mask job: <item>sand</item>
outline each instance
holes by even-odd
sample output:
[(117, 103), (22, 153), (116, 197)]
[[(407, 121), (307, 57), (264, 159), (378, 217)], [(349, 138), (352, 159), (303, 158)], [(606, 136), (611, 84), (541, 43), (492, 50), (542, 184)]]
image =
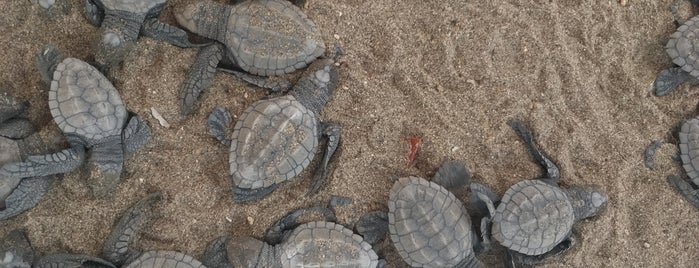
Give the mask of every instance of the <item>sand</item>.
[[(323, 119), (342, 125), (342, 145), (329, 184), (315, 198), (304, 197), (312, 176), (308, 171), (261, 201), (250, 204), (233, 204), (229, 190), (227, 152), (207, 131), (206, 118), (217, 104), (238, 115), (253, 102), (269, 94), (226, 74), (217, 74), (213, 86), (202, 96), (201, 108), (192, 116), (180, 117), (177, 99), (185, 76), (197, 50), (182, 49), (143, 37), (121, 66), (109, 75), (130, 110), (146, 119), (153, 130), (154, 140), (126, 161), (121, 184), (111, 198), (95, 198), (87, 187), (89, 179), (77, 172), (66, 175), (36, 208), (0, 225), (0, 235), (19, 227), (26, 229), (35, 248), (43, 253), (67, 252), (97, 255), (114, 222), (125, 209), (149, 192), (162, 191), (166, 198), (155, 207), (160, 216), (137, 244), (140, 248), (175, 250), (199, 257), (210, 240), (222, 235), (262, 237), (268, 226), (293, 209), (326, 203), (332, 195), (351, 197), (355, 202), (339, 211), (339, 222), (350, 227), (365, 211), (386, 210), (387, 193), (396, 178), (409, 175), (430, 177), (442, 162), (449, 159), (465, 162), (474, 174), (473, 180), (489, 185), (500, 195), (513, 183), (543, 174), (506, 122), (514, 117), (529, 124), (542, 148), (560, 165), (564, 185), (595, 185), (610, 195), (609, 208), (601, 215), (576, 225), (579, 244), (570, 254), (541, 267), (694, 267), (698, 265), (699, 218), (696, 210), (671, 189), (664, 178), (669, 174), (684, 174), (673, 157), (677, 152), (674, 126), (695, 115), (698, 90), (685, 86), (666, 97), (656, 97), (650, 92), (657, 72), (672, 65), (663, 48), (675, 28), (669, 9), (671, 0), (651, 1), (562, 1), (467, 1), (331, 1), (311, 0), (306, 13), (320, 26), (326, 44), (339, 43), (348, 54), (340, 60), (341, 86), (323, 113)], [(90, 60), (97, 31), (84, 17), (83, 1), (59, 1), (50, 13), (31, 1), (0, 1), (0, 35), (0, 89), (32, 103), (29, 118), (40, 127), (41, 135), (61, 149), (67, 146), (49, 115), (46, 90), (35, 67), (35, 56), (45, 44), (53, 44), (70, 56)], [(658, 139), (666, 140), (656, 156), (656, 170), (643, 167), (644, 147)], [(421, 137), (423, 142), (414, 167), (406, 164), (410, 146), (405, 137)], [(406, 267), (387, 242), (378, 249), (393, 267)], [(169, 3), (160, 20), (173, 23), (172, 8), (195, 0), (176, 0)], [(172, 125), (165, 129), (150, 113), (154, 107)], [(493, 268), (502, 265), (497, 254), (485, 258)], [(457, 195), (467, 198), (465, 188)]]

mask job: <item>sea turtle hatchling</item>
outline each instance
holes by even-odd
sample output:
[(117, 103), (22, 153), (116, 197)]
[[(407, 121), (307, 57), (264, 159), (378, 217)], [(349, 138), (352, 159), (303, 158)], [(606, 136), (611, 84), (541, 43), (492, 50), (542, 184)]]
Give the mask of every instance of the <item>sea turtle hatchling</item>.
[(699, 191), (697, 187), (699, 184), (699, 117), (688, 120), (683, 124), (679, 132), (679, 141), (680, 157), (685, 171), (691, 182), (686, 181), (676, 176), (668, 176), (667, 181), (694, 206), (699, 210)]
[(120, 63), (135, 44), (140, 35), (167, 42), (180, 47), (189, 47), (196, 46), (188, 41), (187, 33), (183, 30), (167, 24), (162, 23), (157, 19), (168, 0), (85, 0), (86, 6), (86, 17), (91, 24), (101, 28), (99, 41), (96, 46), (95, 55), (95, 60), (100, 68), (106, 69)]
[(199, 94), (212, 83), (217, 66), (243, 71), (233, 73), (250, 83), (275, 90), (280, 90), (290, 87), (288, 82), (262, 78), (257, 76), (272, 76), (290, 73), (305, 67), (325, 52), (325, 46), (318, 28), (300, 8), (286, 0), (256, 0), (243, 2), (233, 5), (227, 5), (209, 1), (199, 1), (189, 5), (175, 15), (179, 24), (192, 32), (217, 41), (212, 45), (201, 49), (194, 64), (190, 69), (182, 89), (181, 98), (181, 112), (185, 115), (194, 111)]
[[(353, 267), (362, 268), (385, 267), (385, 260), (380, 260), (370, 244), (363, 240), (362, 236), (354, 233), (349, 229), (339, 224), (333, 222), (335, 218), (334, 213), (327, 208), (314, 207), (312, 208), (302, 209), (290, 214), (279, 221), (270, 229), (264, 242), (251, 237), (232, 238), (224, 236), (216, 239), (210, 243), (202, 257), (206, 266), (210, 268), (245, 267), (268, 267), (272, 268), (291, 267)], [(297, 223), (299, 218), (305, 217), (310, 213), (322, 213), (326, 221), (314, 221), (302, 224)]]
[(476, 256), (485, 251), (471, 223), (471, 216), (462, 202), (458, 199), (448, 189), (455, 190), (469, 182), (471, 175), (464, 164), (456, 161), (447, 161), (439, 169), (430, 181), (417, 177), (407, 177), (399, 178), (394, 184), (389, 193), (388, 212), (376, 211), (368, 213), (361, 217), (355, 227), (359, 233), (363, 233), (366, 240), (372, 243), (378, 242), (383, 237), (371, 235), (377, 235), (388, 232), (392, 243), (404, 261), (412, 267), (454, 267), (469, 268), (486, 267)]
[(471, 189), (476, 199), (484, 202), (490, 213), (490, 218), (483, 218), (481, 228), (486, 245), (493, 238), (508, 249), (508, 253), (512, 261), (516, 263), (532, 264), (540, 262), (551, 256), (563, 254), (575, 244), (572, 230), (573, 224), (581, 220), (597, 215), (606, 205), (608, 197), (604, 194), (589, 187), (572, 187), (564, 190), (557, 185), (560, 180), (559, 168), (538, 149), (531, 133), (521, 122), (512, 120), (507, 122), (524, 141), (535, 158), (547, 172), (545, 177), (537, 180), (525, 180), (514, 185), (507, 190), (497, 206), (498, 201), (494, 194), (483, 184), (471, 183)]
[(133, 152), (143, 146), (150, 139), (150, 129), (145, 122), (137, 116), (133, 116), (127, 125), (128, 114), (116, 89), (96, 68), (76, 58), (63, 58), (56, 48), (48, 47), (39, 56), (39, 67), (45, 79), (51, 77), (49, 96), (49, 106), (52, 116), (70, 144), (70, 148), (48, 155), (32, 155), (22, 162), (9, 163), (0, 167), (0, 175), (23, 178), (44, 176), (69, 172), (77, 168), (84, 162), (86, 149), (91, 149), (91, 158), (101, 175), (96, 180), (105, 182), (98, 185), (93, 185), (93, 191), (100, 196), (114, 189), (120, 177), (124, 160), (124, 154)]
[[(34, 131), (34, 127), (27, 119), (19, 117), (29, 106), (28, 102), (20, 102), (4, 94), (0, 94), (0, 165), (7, 163), (21, 161), (30, 154), (35, 154), (46, 150), (45, 145)], [(12, 176), (0, 176), (0, 220), (6, 220), (34, 207), (43, 197), (48, 192), (57, 176), (32, 177), (23, 179)]]
[(152, 208), (154, 204), (162, 199), (162, 193), (152, 193), (142, 199), (126, 211), (116, 224), (104, 245), (103, 250), (104, 258), (118, 267), (131, 268), (207, 268), (201, 262), (188, 255), (174, 251), (159, 250), (142, 252), (134, 248), (133, 244), (137, 239), (142, 229), (152, 221), (153, 213)]
[(305, 71), (304, 75), (287, 95), (261, 100), (254, 103), (244, 111), (233, 128), (232, 139), (228, 139), (226, 132), (231, 120), (230, 114), (222, 108), (216, 108), (209, 118), (210, 132), (226, 146), (230, 145), (229, 163), (233, 184), (233, 200), (238, 203), (258, 200), (278, 188), (279, 184), (293, 178), (302, 172), (310, 163), (316, 153), (321, 135), (328, 136), (327, 150), (315, 174), (309, 194), (315, 193), (326, 181), (328, 163), (339, 145), (340, 137), (340, 126), (329, 123), (320, 123), (319, 117), (322, 110), (336, 89), (338, 81), (338, 73), (333, 59), (324, 59), (315, 62)]
[(672, 34), (665, 48), (666, 51), (676, 66), (661, 71), (656, 78), (654, 85), (654, 91), (656, 96), (664, 96), (675, 90), (682, 84), (686, 82), (693, 84), (699, 83), (699, 54), (699, 16), (694, 16), (680, 25), (674, 34)]

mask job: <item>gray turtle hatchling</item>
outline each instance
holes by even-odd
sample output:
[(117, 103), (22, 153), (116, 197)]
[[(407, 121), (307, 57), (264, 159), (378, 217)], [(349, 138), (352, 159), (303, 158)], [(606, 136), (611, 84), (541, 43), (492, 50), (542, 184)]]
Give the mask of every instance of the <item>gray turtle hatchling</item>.
[(153, 193), (142, 199), (129, 209), (125, 213), (116, 224), (106, 242), (103, 249), (103, 254), (106, 260), (110, 261), (118, 267), (131, 268), (207, 268), (201, 262), (188, 255), (179, 252), (162, 250), (142, 252), (132, 247), (139, 235), (141, 231), (152, 219), (152, 205), (162, 199), (161, 193)]
[(191, 68), (183, 86), (181, 98), (181, 114), (190, 114), (195, 108), (196, 102), (202, 90), (208, 88), (212, 82), (217, 66), (240, 71), (231, 71), (236, 75), (253, 84), (278, 91), (290, 87), (288, 82), (263, 78), (257, 76), (272, 76), (286, 74), (305, 67), (325, 52), (325, 46), (318, 28), (300, 8), (285, 0), (257, 0), (241, 2), (235, 5), (225, 5), (210, 1), (202, 1), (189, 5), (181, 12), (175, 14), (178, 23), (192, 32), (217, 41), (214, 45), (203, 48), (198, 54), (195, 63)]
[[(370, 244), (363, 240), (362, 236), (355, 234), (349, 229), (339, 224), (333, 222), (335, 217), (331, 210), (327, 208), (314, 207), (297, 211), (283, 218), (270, 229), (264, 242), (251, 237), (236, 238), (224, 237), (219, 237), (210, 244), (203, 255), (205, 265), (210, 268), (245, 267), (353, 267), (362, 268), (385, 267), (385, 261), (380, 260)], [(297, 223), (298, 219), (310, 213), (322, 213), (326, 219), (325, 221), (315, 221), (302, 224)]]
[(679, 139), (680, 157), (685, 171), (691, 182), (691, 183), (675, 176), (670, 176), (667, 178), (669, 183), (678, 191), (694, 206), (699, 210), (699, 191), (697, 187), (699, 183), (699, 118), (694, 118), (685, 122), (682, 126), (679, 132)]
[[(699, 16), (695, 16), (680, 25), (675, 33), (672, 34), (665, 48), (667, 53), (676, 67), (666, 69), (660, 72), (657, 77), (654, 84), (655, 96), (664, 96), (675, 90), (682, 84), (686, 82), (693, 84), (699, 83), (699, 59), (699, 45), (697, 45), (699, 38)], [(677, 14), (674, 14), (678, 23), (680, 19)]]
[(340, 138), (340, 126), (333, 124), (319, 122), (320, 113), (337, 87), (338, 79), (337, 70), (332, 59), (325, 59), (314, 62), (306, 71), (304, 75), (287, 95), (257, 101), (247, 108), (236, 123), (233, 129), (232, 139), (227, 138), (226, 129), (232, 119), (226, 110), (218, 107), (209, 118), (210, 132), (225, 145), (230, 145), (229, 163), (233, 184), (233, 201), (238, 202), (255, 201), (271, 193), (282, 183), (293, 178), (302, 172), (310, 163), (317, 151), (320, 137), (323, 135), (328, 137), (326, 153), (314, 177), (314, 182), (308, 194), (314, 194), (326, 181), (328, 164), (339, 144)]
[[(12, 98), (3, 94), (0, 97), (0, 165), (8, 163), (22, 161), (22, 159), (33, 153), (39, 153), (45, 150), (45, 145), (37, 135), (32, 135), (34, 132), (34, 127), (27, 119), (19, 117), (29, 106), (28, 102), (19, 102)], [(12, 176), (0, 176), (0, 220), (6, 220), (34, 207), (43, 197), (48, 192), (57, 176), (32, 177), (24, 179)]]
[(70, 144), (70, 148), (53, 154), (28, 156), (25, 161), (5, 164), (0, 169), (0, 175), (23, 178), (44, 176), (69, 172), (79, 167), (85, 160), (85, 151), (91, 148), (91, 158), (104, 180), (104, 185), (98, 185), (93, 189), (99, 195), (112, 190), (120, 179), (125, 153), (131, 153), (143, 146), (150, 139), (150, 128), (138, 116), (133, 116), (127, 125), (128, 114), (116, 89), (96, 68), (78, 59), (72, 58), (61, 59), (60, 53), (54, 47), (43, 50), (39, 57), (39, 68), (45, 78), (51, 77), (49, 96), (49, 106), (52, 116)]
[(195, 46), (187, 40), (187, 33), (183, 30), (167, 24), (161, 23), (157, 18), (168, 0), (85, 0), (86, 6), (86, 17), (90, 23), (101, 28), (100, 38), (95, 51), (95, 59), (100, 68), (108, 68), (120, 63), (135, 44), (140, 35), (167, 42), (180, 47), (190, 47)]
[(490, 218), (483, 218), (481, 228), (486, 245), (492, 237), (508, 249), (508, 255), (511, 260), (509, 265), (520, 264), (532, 264), (540, 262), (549, 257), (562, 254), (575, 245), (575, 240), (572, 230), (573, 224), (581, 220), (597, 215), (606, 205), (608, 198), (605, 194), (588, 187), (572, 187), (564, 190), (557, 185), (560, 180), (559, 170), (557, 166), (537, 148), (533, 137), (529, 130), (520, 122), (511, 120), (508, 123), (523, 140), (529, 148), (534, 157), (546, 171), (546, 175), (543, 179), (521, 181), (507, 190), (497, 206), (494, 206), (498, 201), (494, 194), (484, 185), (473, 183), (471, 188), (475, 198), (480, 201), (484, 202), (490, 213)]

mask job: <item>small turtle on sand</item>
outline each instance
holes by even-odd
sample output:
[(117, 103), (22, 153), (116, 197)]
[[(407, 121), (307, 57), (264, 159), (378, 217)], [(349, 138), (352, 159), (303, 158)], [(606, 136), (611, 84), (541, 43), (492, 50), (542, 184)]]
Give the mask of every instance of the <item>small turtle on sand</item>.
[(111, 191), (120, 178), (125, 154), (133, 152), (143, 146), (150, 138), (150, 129), (144, 121), (137, 116), (133, 116), (127, 125), (128, 114), (116, 89), (96, 68), (78, 59), (72, 58), (63, 59), (57, 49), (49, 46), (39, 56), (39, 67), (45, 80), (51, 77), (49, 96), (49, 106), (52, 116), (70, 144), (70, 148), (53, 154), (28, 156), (25, 161), (9, 163), (0, 167), (0, 175), (23, 178), (44, 176), (69, 172), (79, 167), (85, 161), (87, 149), (91, 149), (91, 158), (101, 174), (104, 175), (105, 188), (94, 189), (98, 195), (103, 195), (105, 191)]
[[(22, 161), (22, 159), (33, 153), (39, 153), (45, 150), (44, 144), (38, 136), (38, 134), (34, 134), (34, 127), (27, 119), (19, 117), (29, 106), (29, 102), (19, 102), (3, 93), (0, 97), (0, 165), (7, 163)], [(51, 187), (57, 176), (32, 177), (24, 179), (12, 176), (0, 176), (0, 220), (6, 220), (36, 206)]]
[(691, 182), (686, 181), (676, 176), (668, 176), (667, 181), (694, 206), (699, 210), (699, 190), (697, 186), (699, 186), (699, 117), (686, 121), (682, 126), (679, 132), (679, 139), (680, 157), (685, 171)]
[(8, 233), (0, 239), (0, 267), (17, 268), (28, 268), (32, 267), (39, 268), (72, 267), (116, 268), (112, 264), (102, 259), (80, 254), (68, 254), (62, 253), (46, 255), (36, 260), (36, 254), (23, 230), (17, 229)]
[(510, 187), (499, 202), (495, 196), (486, 186), (475, 183), (471, 183), (471, 189), (477, 200), (484, 202), (490, 214), (490, 218), (483, 218), (481, 228), (483, 235), (483, 241), (488, 244), (492, 237), (508, 249), (509, 258), (516, 264), (532, 264), (540, 262), (549, 257), (562, 254), (575, 245), (574, 235), (572, 231), (573, 224), (581, 220), (597, 215), (606, 205), (608, 198), (605, 194), (588, 187), (573, 187), (566, 189), (559, 188), (560, 175), (558, 167), (538, 149), (531, 133), (523, 124), (517, 121), (507, 122), (523, 140), (535, 158), (547, 172), (545, 177), (537, 180), (528, 180), (522, 181)]
[(157, 19), (168, 0), (85, 0), (86, 6), (86, 17), (91, 24), (101, 28), (100, 39), (96, 48), (95, 59), (100, 68), (108, 68), (120, 63), (135, 44), (140, 35), (167, 42), (180, 47), (189, 47), (196, 46), (188, 41), (187, 33), (183, 30), (167, 24), (162, 23)]
[(175, 14), (178, 23), (192, 32), (217, 41), (212, 45), (201, 49), (194, 64), (191, 68), (183, 86), (181, 97), (181, 112), (185, 115), (194, 111), (197, 99), (202, 91), (211, 85), (217, 66), (228, 70), (250, 83), (275, 90), (283, 90), (290, 86), (289, 82), (263, 78), (258, 76), (272, 76), (290, 73), (305, 67), (325, 52), (325, 46), (318, 28), (300, 8), (285, 0), (257, 0), (255, 1), (246, 1), (233, 5), (227, 5), (209, 1), (200, 1), (189, 5), (181, 12)]
[[(678, 9), (679, 3), (683, 0), (675, 0), (671, 8), (676, 22), (679, 26), (676, 32), (672, 34), (665, 48), (666, 51), (676, 66), (661, 71), (656, 78), (654, 85), (654, 91), (656, 96), (663, 96), (668, 94), (675, 90), (682, 84), (686, 82), (695, 85), (699, 83), (699, 59), (699, 16), (695, 16), (684, 22), (683, 22), (679, 15)], [(694, 5), (699, 4), (698, 0), (689, 0)]]
[[(353, 233), (350, 229), (333, 222), (335, 218), (334, 213), (328, 208), (315, 207), (300, 210), (290, 214), (279, 221), (270, 229), (264, 242), (251, 237), (236, 238), (220, 237), (210, 243), (202, 258), (206, 266), (210, 268), (245, 267), (356, 267), (369, 268), (385, 266), (385, 260), (380, 260), (370, 244), (363, 240), (362, 236)], [(316, 221), (300, 224), (296, 221), (310, 213), (322, 213), (326, 221)]]
[[(452, 194), (447, 188), (454, 189), (467, 183), (471, 176), (468, 170), (462, 163), (450, 161), (442, 165), (431, 181), (416, 177), (405, 177), (397, 180), (390, 191), (388, 205), (389, 211), (386, 217), (378, 217), (374, 214), (368, 214), (362, 217), (357, 226), (358, 230), (375, 226), (388, 225), (391, 241), (404, 261), (412, 267), (486, 267), (475, 257), (481, 250), (480, 242), (472, 225), (469, 213), (463, 203)], [(367, 220), (367, 216), (373, 217)]]
[(179, 252), (162, 250), (141, 252), (131, 246), (137, 239), (141, 231), (152, 219), (153, 214), (152, 208), (155, 203), (162, 199), (161, 193), (154, 193), (145, 197), (129, 209), (125, 213), (116, 224), (106, 242), (103, 249), (103, 254), (106, 260), (110, 261), (118, 267), (133, 268), (169, 268), (173, 267), (182, 268), (206, 268), (202, 263), (190, 256)]
[(319, 119), (321, 111), (328, 101), (337, 87), (338, 73), (333, 59), (325, 59), (314, 62), (306, 71), (304, 75), (287, 95), (257, 101), (244, 111), (235, 125), (231, 139), (227, 138), (227, 128), (230, 124), (231, 116), (222, 108), (217, 108), (209, 118), (210, 132), (226, 146), (230, 145), (229, 163), (233, 182), (233, 201), (238, 202), (256, 201), (274, 191), (280, 184), (297, 176), (308, 166), (316, 154), (321, 136), (328, 136), (326, 153), (315, 174), (313, 184), (308, 194), (314, 194), (327, 180), (327, 165), (340, 143), (340, 126), (329, 123), (321, 123)]

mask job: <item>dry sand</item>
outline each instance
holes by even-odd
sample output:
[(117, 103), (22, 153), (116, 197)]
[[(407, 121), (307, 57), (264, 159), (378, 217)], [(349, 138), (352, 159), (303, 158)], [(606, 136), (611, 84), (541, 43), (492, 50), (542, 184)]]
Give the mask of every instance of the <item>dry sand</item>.
[[(495, 0), (469, 1), (311, 0), (307, 12), (322, 30), (326, 43), (340, 43), (347, 53), (340, 68), (341, 87), (323, 113), (323, 118), (343, 125), (342, 144), (329, 185), (315, 198), (304, 198), (310, 180), (309, 171), (256, 204), (233, 205), (229, 191), (227, 152), (207, 133), (206, 118), (217, 104), (226, 107), (238, 116), (250, 104), (268, 94), (225, 74), (217, 74), (214, 85), (203, 95), (201, 108), (192, 117), (179, 117), (177, 101), (180, 87), (197, 50), (182, 49), (143, 37), (122, 66), (109, 75), (130, 110), (144, 117), (152, 127), (155, 139), (126, 162), (122, 182), (112, 198), (94, 198), (78, 172), (65, 176), (36, 208), (0, 225), (0, 235), (16, 227), (25, 227), (35, 247), (42, 252), (70, 252), (97, 255), (115, 220), (126, 208), (151, 191), (163, 191), (167, 198), (156, 207), (161, 215), (139, 243), (142, 248), (176, 250), (199, 257), (208, 242), (219, 235), (251, 235), (259, 238), (274, 221), (296, 208), (325, 203), (331, 195), (350, 196), (355, 202), (339, 212), (340, 222), (349, 226), (364, 212), (385, 208), (389, 190), (396, 177), (411, 175), (429, 177), (445, 159), (465, 161), (478, 181), (492, 186), (499, 195), (517, 181), (535, 178), (543, 173), (505, 122), (512, 117), (528, 122), (543, 149), (561, 166), (564, 185), (596, 184), (610, 195), (610, 206), (603, 215), (576, 225), (581, 244), (568, 255), (542, 267), (698, 267), (699, 212), (673, 192), (664, 179), (668, 174), (683, 174), (672, 157), (677, 151), (673, 126), (694, 115), (699, 91), (686, 86), (666, 97), (654, 97), (650, 91), (657, 72), (672, 65), (663, 48), (675, 28), (669, 11), (670, 1), (628, 0), (625, 6), (614, 0), (596, 1), (539, 1)], [(54, 44), (67, 54), (82, 59), (92, 59), (91, 45), (98, 30), (85, 20), (83, 1), (60, 1), (50, 14), (33, 2), (4, 0), (0, 2), (0, 58), (0, 88), (33, 104), (30, 117), (49, 141), (62, 142), (47, 107), (47, 94), (35, 66), (35, 56), (44, 44)], [(654, 139), (666, 139), (656, 156), (657, 166), (655, 172), (642, 166), (643, 149)], [(415, 166), (407, 168), (408, 136), (420, 136), (424, 141)], [(386, 243), (381, 250), (393, 268), (406, 266)], [(169, 4), (160, 20), (173, 22), (172, 7), (195, 0), (176, 0)], [(171, 123), (170, 129), (160, 126), (149, 110), (154, 107)], [(502, 265), (496, 256), (486, 259), (494, 267)]]

